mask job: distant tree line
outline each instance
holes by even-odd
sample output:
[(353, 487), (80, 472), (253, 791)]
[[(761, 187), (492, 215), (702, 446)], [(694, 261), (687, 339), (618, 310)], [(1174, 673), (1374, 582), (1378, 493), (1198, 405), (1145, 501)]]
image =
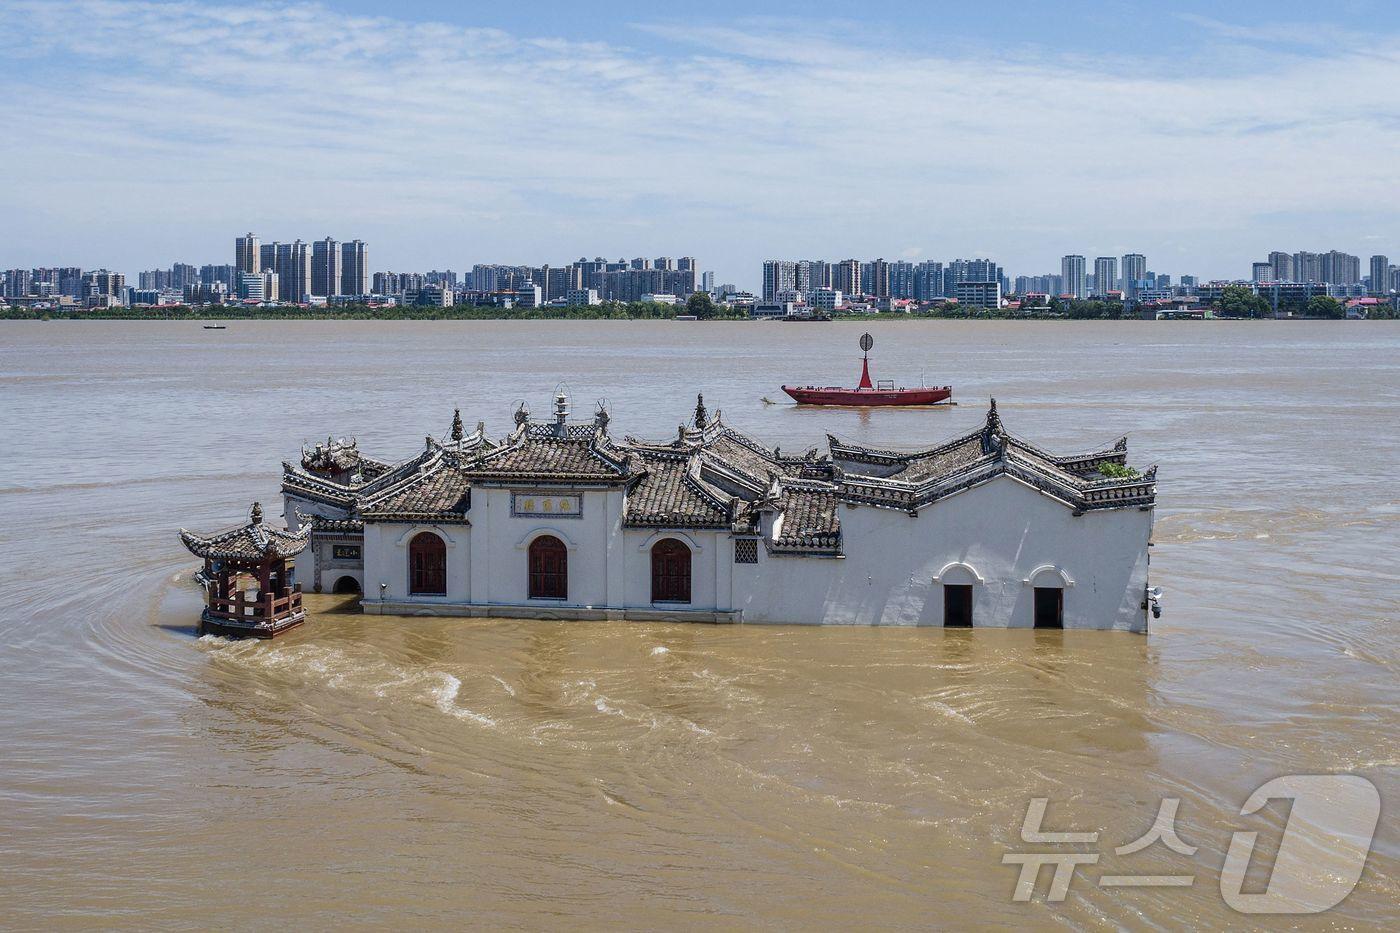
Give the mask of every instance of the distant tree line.
[(700, 319), (741, 319), (747, 317), (716, 305), (707, 293), (696, 293), (684, 306), (651, 302), (604, 302), (600, 304), (527, 309), (492, 306), (456, 305), (445, 307), (419, 306), (371, 306), (360, 304), (339, 305), (332, 307), (254, 307), (235, 305), (50, 309), (11, 308), (0, 311), (0, 318), (28, 320), (68, 319), (107, 320), (494, 320), (657, 320), (674, 319), (680, 314), (690, 314)]

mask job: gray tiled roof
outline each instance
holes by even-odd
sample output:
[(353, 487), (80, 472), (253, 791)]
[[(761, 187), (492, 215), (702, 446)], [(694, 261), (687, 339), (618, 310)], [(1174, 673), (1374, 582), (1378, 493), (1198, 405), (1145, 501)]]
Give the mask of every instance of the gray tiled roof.
[(470, 505), (470, 479), (459, 470), (443, 462), (429, 471), (411, 478), (364, 503), (360, 510), (365, 520), (423, 520), (465, 522)]
[(813, 486), (790, 486), (783, 488), (779, 505), (782, 515), (779, 535), (774, 538), (771, 549), (776, 552), (840, 553), (841, 540), (837, 493), (833, 487)]
[(698, 477), (698, 464), (693, 454), (651, 451), (636, 451), (636, 456), (645, 472), (628, 493), (624, 522), (629, 525), (659, 525), (689, 527), (725, 527), (731, 522), (725, 496)]
[(507, 442), (478, 459), (463, 458), (463, 467), (467, 474), (476, 478), (520, 478), (549, 480), (614, 481), (625, 480), (630, 474), (627, 451), (614, 446), (601, 432), (584, 437), (542, 437), (529, 432), (517, 431)]
[(981, 459), (986, 454), (980, 434), (972, 434), (908, 459), (906, 469), (897, 475), (900, 479), (916, 482), (938, 477), (957, 471)]
[(310, 538), (311, 528), (308, 524), (296, 532), (273, 528), (262, 523), (260, 507), (255, 504), (253, 521), (228, 528), (210, 535), (200, 535), (182, 528), (179, 532), (180, 539), (187, 549), (199, 557), (214, 560), (260, 561), (266, 558), (291, 558), (304, 550)]

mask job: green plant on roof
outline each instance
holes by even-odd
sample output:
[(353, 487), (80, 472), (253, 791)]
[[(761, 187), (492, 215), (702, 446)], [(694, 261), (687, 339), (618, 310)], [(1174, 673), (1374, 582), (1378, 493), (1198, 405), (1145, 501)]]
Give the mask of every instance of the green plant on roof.
[(1135, 479), (1140, 477), (1139, 471), (1132, 467), (1111, 462), (1106, 462), (1099, 466), (1099, 473), (1107, 478), (1122, 479)]

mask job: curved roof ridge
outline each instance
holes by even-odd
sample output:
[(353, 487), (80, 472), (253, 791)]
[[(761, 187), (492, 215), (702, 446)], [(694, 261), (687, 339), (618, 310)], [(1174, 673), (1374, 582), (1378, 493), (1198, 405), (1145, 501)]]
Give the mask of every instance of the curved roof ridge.
[(880, 448), (870, 447), (845, 440), (832, 433), (827, 433), (828, 445), (833, 451), (837, 448), (871, 456), (906, 461), (941, 453), (958, 445), (980, 437), (983, 433), (983, 429), (979, 428), (973, 431), (957, 435), (929, 447), (914, 449)]

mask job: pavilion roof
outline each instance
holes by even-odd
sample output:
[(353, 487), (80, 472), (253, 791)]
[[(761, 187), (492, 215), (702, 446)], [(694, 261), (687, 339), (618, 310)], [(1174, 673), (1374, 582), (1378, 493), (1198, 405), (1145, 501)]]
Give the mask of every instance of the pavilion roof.
[(252, 506), (248, 523), (228, 528), (210, 535), (200, 535), (182, 528), (179, 533), (182, 543), (196, 556), (212, 560), (228, 560), (259, 561), (267, 559), (284, 559), (296, 556), (307, 546), (311, 532), (311, 524), (304, 525), (296, 532), (264, 525), (261, 505), (255, 502)]

